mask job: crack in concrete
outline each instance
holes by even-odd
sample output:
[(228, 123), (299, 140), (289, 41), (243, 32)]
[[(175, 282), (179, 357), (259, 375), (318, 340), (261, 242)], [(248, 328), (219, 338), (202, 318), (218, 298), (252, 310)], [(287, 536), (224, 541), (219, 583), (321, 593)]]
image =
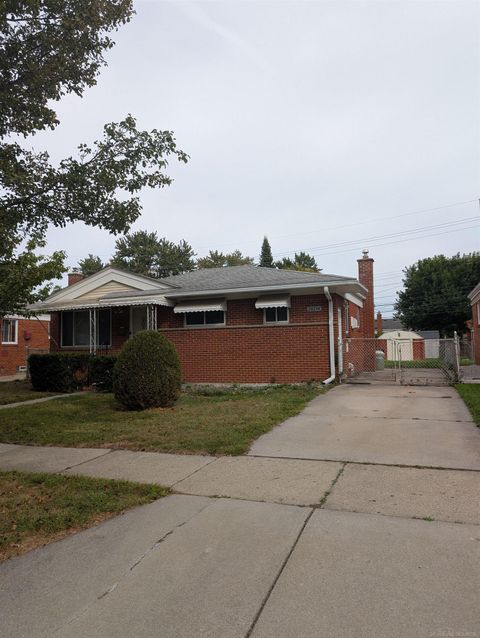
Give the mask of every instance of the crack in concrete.
[(260, 455), (249, 454), (248, 456), (252, 458), (257, 458), (264, 459), (268, 458), (273, 459), (277, 459), (303, 461), (309, 461), (352, 464), (359, 465), (366, 465), (386, 467), (394, 467), (410, 469), (442, 470), (447, 471), (476, 472), (480, 472), (480, 469), (455, 467), (431, 466), (418, 464), (412, 465), (397, 463), (383, 463), (372, 461), (361, 461), (346, 459), (317, 458), (295, 457), (261, 455)]
[(67, 467), (63, 468), (60, 472), (61, 473), (65, 472), (71, 469), (76, 468), (85, 464), (103, 457), (108, 455), (109, 454), (115, 450), (109, 448), (107, 450), (102, 453), (96, 456)]
[(309, 513), (305, 519), (290, 549), (281, 565), (279, 570), (276, 575), (253, 620), (244, 638), (249, 638), (251, 635), (275, 587), (287, 565), (303, 533), (315, 510), (321, 509), (331, 491), (341, 476), (347, 464), (348, 463), (344, 463), (332, 481), (329, 488), (324, 494), (318, 505), (312, 506)]
[(208, 503), (185, 520), (178, 524), (168, 531), (150, 547), (131, 565), (127, 569), (122, 576), (107, 589), (84, 607), (83, 609), (71, 618), (61, 624), (58, 628), (54, 630), (52, 635), (56, 635), (66, 627), (79, 619), (83, 616), (93, 607), (99, 602), (115, 591), (121, 583), (125, 581), (136, 568), (170, 536), (178, 529), (188, 523), (194, 518), (212, 505), (209, 501)]
[(321, 509), (326, 502), (332, 491), (334, 487), (340, 478), (344, 471), (348, 463), (346, 461), (339, 470), (337, 474), (334, 478), (330, 485), (329, 489), (325, 492), (322, 498), (317, 506), (315, 506), (315, 509)]
[(444, 422), (459, 423), (465, 423), (474, 424), (473, 420), (453, 419), (444, 419), (438, 418), (432, 419), (421, 417), (401, 417), (387, 416), (365, 415), (343, 414), (339, 414), (340, 417), (347, 419), (373, 419), (396, 420), (400, 420), (407, 421), (411, 420), (418, 421)]
[(244, 638), (249, 638), (251, 635), (268, 601), (276, 585), (289, 561), (304, 531), (314, 512), (314, 508), (313, 507), (305, 519), (291, 547), (281, 565), (267, 593), (263, 599), (257, 612), (254, 617), (252, 622)]
[(175, 485), (182, 482), (182, 481), (186, 480), (198, 472), (209, 466), (211, 464), (217, 461), (223, 457), (217, 457), (212, 459), (212, 460), (198, 468), (186, 476), (178, 480), (169, 487), (173, 489)]

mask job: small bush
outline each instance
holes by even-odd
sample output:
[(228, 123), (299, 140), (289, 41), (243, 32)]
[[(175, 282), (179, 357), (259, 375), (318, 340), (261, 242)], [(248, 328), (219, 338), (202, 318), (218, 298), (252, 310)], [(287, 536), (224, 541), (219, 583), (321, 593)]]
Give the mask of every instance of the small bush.
[(69, 392), (80, 389), (89, 383), (89, 361), (90, 355), (87, 353), (59, 353), (54, 352), (46, 354), (31, 354), (28, 360), (29, 370), (32, 385), (35, 390), (44, 391)]
[(101, 392), (113, 392), (113, 370), (117, 357), (113, 355), (97, 355), (90, 358), (90, 382), (95, 388), (97, 390)]
[(179, 396), (181, 383), (179, 358), (174, 347), (161, 333), (150, 331), (143, 331), (138, 333), (126, 343), (118, 358), (114, 367), (113, 378), (113, 389), (116, 399), (129, 410), (140, 410), (153, 407), (167, 407), (172, 405)]

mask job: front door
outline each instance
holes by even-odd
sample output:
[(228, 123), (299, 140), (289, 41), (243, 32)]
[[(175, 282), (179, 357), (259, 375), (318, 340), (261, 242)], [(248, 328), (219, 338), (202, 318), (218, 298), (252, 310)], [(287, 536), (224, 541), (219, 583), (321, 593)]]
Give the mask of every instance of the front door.
[(135, 334), (139, 332), (147, 329), (147, 306), (132, 306), (130, 313), (130, 336), (134, 336)]

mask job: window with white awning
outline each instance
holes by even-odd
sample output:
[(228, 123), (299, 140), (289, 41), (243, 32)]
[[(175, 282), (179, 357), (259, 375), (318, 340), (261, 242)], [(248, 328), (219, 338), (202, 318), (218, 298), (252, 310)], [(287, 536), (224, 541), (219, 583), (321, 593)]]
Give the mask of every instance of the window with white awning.
[(216, 326), (225, 325), (226, 299), (192, 302), (181, 302), (174, 307), (174, 313), (183, 313), (185, 318), (185, 327)]
[(219, 300), (202, 301), (194, 302), (195, 301), (187, 302), (181, 302), (177, 304), (174, 308), (174, 313), (182, 313), (205, 312), (226, 312), (226, 300), (221, 299)]
[(256, 300), (255, 305), (255, 309), (280, 308), (290, 308), (290, 295), (283, 295), (281, 296), (266, 296), (260, 297)]

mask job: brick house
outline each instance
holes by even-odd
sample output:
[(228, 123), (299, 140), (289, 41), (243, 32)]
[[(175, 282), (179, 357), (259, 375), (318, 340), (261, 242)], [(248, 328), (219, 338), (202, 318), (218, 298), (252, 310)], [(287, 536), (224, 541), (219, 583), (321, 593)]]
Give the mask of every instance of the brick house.
[(0, 319), (0, 333), (1, 337), (0, 350), (0, 376), (10, 376), (26, 370), (26, 366), (28, 354), (33, 351), (48, 351), (50, 347), (49, 337), (50, 327), (50, 318), (47, 314), (34, 318), (28, 318), (18, 315), (8, 315)]
[(187, 382), (290, 383), (312, 380), (329, 381), (342, 374), (348, 362), (338, 342), (357, 337), (374, 338), (373, 261), (366, 252), (358, 262), (359, 278), (258, 267), (250, 265), (199, 270), (162, 279), (154, 279), (108, 267), (84, 280), (78, 272), (69, 275), (69, 285), (33, 307), (38, 311), (51, 313), (51, 349), (64, 351), (117, 352), (129, 337), (142, 329), (158, 330), (174, 344), (180, 356), (183, 380)]
[(472, 318), (471, 331), (473, 347), (473, 357), (476, 364), (480, 366), (480, 281), (476, 287), (472, 290), (468, 296), (471, 302), (472, 314)]

